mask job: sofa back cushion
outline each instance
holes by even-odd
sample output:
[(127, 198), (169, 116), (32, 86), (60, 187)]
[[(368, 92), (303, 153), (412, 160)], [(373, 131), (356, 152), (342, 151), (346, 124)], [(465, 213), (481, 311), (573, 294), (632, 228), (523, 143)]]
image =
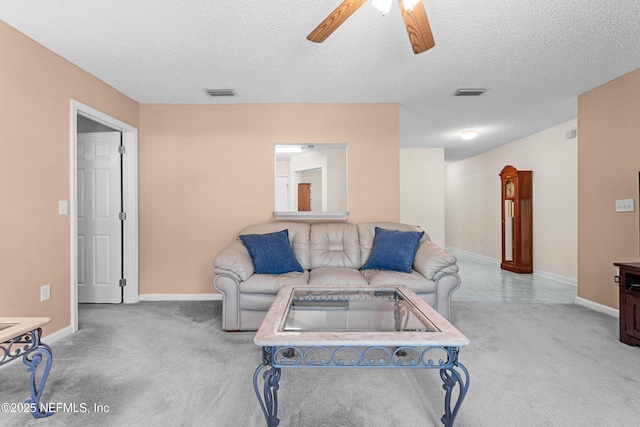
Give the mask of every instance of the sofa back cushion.
[(348, 223), (315, 223), (310, 225), (310, 264), (311, 268), (328, 267), (344, 267), (360, 269), (362, 265), (358, 228), (356, 224)]
[(244, 228), (238, 235), (257, 234), (264, 234), (278, 232), (284, 230), (288, 230), (288, 237), (297, 260), (304, 270), (310, 270), (309, 251), (309, 242), (310, 224), (288, 221), (273, 222), (257, 224)]
[[(371, 253), (373, 246), (375, 235), (375, 228), (377, 227), (390, 230), (411, 231), (423, 231), (420, 227), (406, 224), (391, 222), (366, 222), (357, 224), (359, 233), (361, 257), (363, 263), (366, 263)], [(425, 232), (420, 242), (430, 241), (430, 236)]]

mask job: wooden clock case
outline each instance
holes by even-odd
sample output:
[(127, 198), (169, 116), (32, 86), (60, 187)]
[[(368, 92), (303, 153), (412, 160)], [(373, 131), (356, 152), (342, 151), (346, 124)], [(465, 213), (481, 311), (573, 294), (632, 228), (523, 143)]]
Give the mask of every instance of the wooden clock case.
[(501, 268), (510, 271), (517, 273), (529, 274), (533, 272), (532, 249), (532, 171), (519, 171), (511, 165), (506, 165), (499, 174), (501, 180), (502, 240), (502, 255)]

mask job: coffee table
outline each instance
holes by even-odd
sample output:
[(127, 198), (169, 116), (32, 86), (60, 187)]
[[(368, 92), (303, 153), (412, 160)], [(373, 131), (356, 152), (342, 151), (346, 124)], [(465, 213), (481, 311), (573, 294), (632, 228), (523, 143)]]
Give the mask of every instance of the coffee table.
[[(444, 414), (441, 419), (445, 426), (452, 426), (469, 387), (469, 372), (458, 360), (459, 348), (469, 344), (469, 340), (459, 331), (410, 289), (402, 286), (360, 287), (330, 286), (284, 286), (280, 290), (255, 336), (254, 343), (263, 347), (263, 360), (254, 373), (254, 389), (268, 427), (278, 426), (278, 392), (282, 368), (411, 368), (438, 369), (445, 389)], [(258, 383), (261, 375), (264, 382), (261, 393)]]
[[(30, 412), (34, 418), (41, 418), (49, 416), (54, 413), (40, 406), (40, 400), (52, 363), (52, 354), (49, 346), (40, 341), (42, 333), (41, 327), (49, 323), (51, 319), (47, 317), (0, 317), (0, 366), (22, 357), (30, 376), (30, 388), (31, 394), (23, 404), (12, 404), (5, 402), (2, 409), (6, 412)], [(38, 366), (43, 360), (43, 356), (45, 360), (44, 370), (37, 385), (36, 379), (36, 373)]]

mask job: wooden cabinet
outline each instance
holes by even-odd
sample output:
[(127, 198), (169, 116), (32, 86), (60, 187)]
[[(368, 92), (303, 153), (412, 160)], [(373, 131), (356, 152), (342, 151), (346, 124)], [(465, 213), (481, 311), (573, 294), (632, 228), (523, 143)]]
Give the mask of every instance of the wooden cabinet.
[(619, 312), (620, 334), (620, 341), (630, 345), (640, 346), (640, 263), (614, 263), (619, 269), (618, 281), (619, 283)]
[(311, 211), (311, 183), (298, 183), (298, 211)]
[(503, 168), (499, 175), (501, 180), (502, 241), (502, 257), (501, 268), (517, 273), (533, 273), (532, 251), (532, 171), (519, 171), (509, 164)]

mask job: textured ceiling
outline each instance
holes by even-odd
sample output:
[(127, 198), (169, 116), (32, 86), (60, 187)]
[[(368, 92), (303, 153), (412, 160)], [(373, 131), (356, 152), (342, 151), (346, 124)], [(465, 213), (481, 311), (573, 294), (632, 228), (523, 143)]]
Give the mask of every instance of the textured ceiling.
[[(640, 0), (424, 0), (437, 47), (414, 56), (397, 5), (385, 16), (366, 3), (321, 45), (306, 41), (306, 35), (342, 1), (338, 0), (83, 0), (0, 0), (0, 19), (141, 103), (400, 103), (401, 147), (445, 147), (446, 162), (454, 162), (577, 117), (577, 95), (640, 67)], [(233, 98), (209, 98), (202, 88), (234, 88), (238, 95)], [(486, 88), (490, 91), (478, 98), (451, 96), (457, 88)], [(460, 130), (473, 127), (479, 131), (478, 138), (470, 142), (459, 139)]]

